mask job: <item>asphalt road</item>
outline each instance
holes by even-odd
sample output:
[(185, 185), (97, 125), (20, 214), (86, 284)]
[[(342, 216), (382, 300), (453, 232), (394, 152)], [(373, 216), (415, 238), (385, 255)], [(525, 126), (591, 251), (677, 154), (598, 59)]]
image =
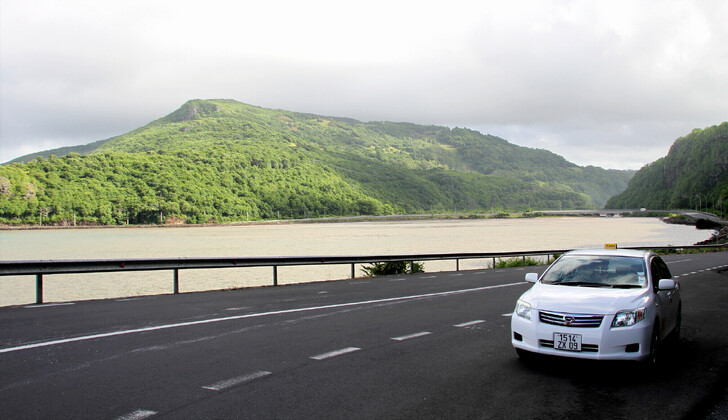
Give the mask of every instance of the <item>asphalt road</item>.
[(683, 286), (683, 337), (657, 372), (643, 371), (633, 363), (589, 362), (549, 358), (526, 364), (518, 359), (509, 342), (510, 314), (518, 296), (527, 289), (523, 269), (469, 271), (374, 278), (222, 292), (214, 292), (36, 306), (0, 308), (0, 412), (4, 419), (47, 418), (141, 419), (148, 418), (586, 418), (725, 418), (728, 378), (728, 253), (667, 256), (668, 266)]

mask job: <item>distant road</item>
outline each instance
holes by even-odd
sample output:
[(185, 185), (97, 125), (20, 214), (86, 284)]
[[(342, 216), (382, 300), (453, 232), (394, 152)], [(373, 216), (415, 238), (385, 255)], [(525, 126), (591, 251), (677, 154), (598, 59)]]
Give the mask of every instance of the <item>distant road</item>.
[(718, 321), (728, 319), (728, 252), (709, 254), (667, 256), (669, 268), (682, 283), (684, 304), (683, 338), (662, 369), (649, 377), (630, 363), (589, 363), (548, 359), (543, 365), (531, 366), (519, 362), (509, 342), (510, 314), (518, 296), (529, 286), (523, 282), (524, 269), (432, 273), (221, 292), (196, 293), (37, 306), (0, 308), (0, 403), (3, 419), (34, 418), (75, 419), (212, 418), (576, 418), (598, 416), (606, 418), (703, 418), (721, 407), (728, 379), (728, 323)]

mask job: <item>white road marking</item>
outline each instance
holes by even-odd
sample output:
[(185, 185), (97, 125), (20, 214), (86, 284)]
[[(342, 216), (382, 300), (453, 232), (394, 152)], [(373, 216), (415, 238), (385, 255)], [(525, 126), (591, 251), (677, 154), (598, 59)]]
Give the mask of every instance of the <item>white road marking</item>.
[(211, 390), (218, 391), (238, 385), (247, 382), (263, 377), (267, 376), (271, 374), (271, 372), (265, 371), (259, 371), (250, 374), (221, 381), (214, 384), (202, 387), (202, 388)]
[(463, 328), (461, 327), (466, 327), (483, 323), (486, 321), (484, 320), (473, 320), (475, 321), (471, 321), (459, 324), (453, 325), (456, 327)]
[(345, 348), (329, 352), (314, 356), (311, 356), (311, 359), (318, 360), (323, 360), (334, 357), (350, 353), (361, 350), (360, 348), (354, 347)]
[(424, 276), (420, 278), (427, 279), (435, 278), (438, 276), (434, 275), (429, 275), (431, 276)]
[(389, 282), (397, 282), (404, 281), (407, 279), (403, 278), (398, 278), (396, 279), (390, 279)]
[(431, 333), (432, 332), (422, 331), (424, 332), (420, 332), (403, 336), (399, 337), (395, 337), (391, 338), (392, 340), (401, 341), (407, 340), (424, 336), (430, 335)]
[(506, 313), (501, 315), (504, 317), (511, 317), (512, 315), (512, 313)]
[(214, 323), (242, 319), (303, 312), (374, 304), (412, 300), (461, 294), (521, 285), (527, 282), (516, 282), (482, 287), (424, 294), (380, 299), (310, 307), (238, 315), (194, 321), (167, 324), (143, 328), (117, 331), (48, 341), (0, 349), (0, 353), (6, 353), (76, 342), (152, 331)]
[(41, 304), (37, 304), (24, 306), (24, 308), (31, 309), (40, 308), (44, 308), (58, 306), (63, 306), (74, 305), (74, 303), (72, 302), (68, 302), (64, 303), (59, 303)]
[(140, 409), (125, 415), (119, 417), (115, 420), (139, 420), (144, 419), (157, 414), (157, 412), (149, 410)]
[(461, 273), (454, 273), (456, 274), (452, 274), (448, 275), (451, 277), (458, 276), (463, 276), (463, 274)]
[(230, 308), (226, 308), (225, 311), (238, 311), (242, 310), (249, 309), (249, 307), (232, 307)]

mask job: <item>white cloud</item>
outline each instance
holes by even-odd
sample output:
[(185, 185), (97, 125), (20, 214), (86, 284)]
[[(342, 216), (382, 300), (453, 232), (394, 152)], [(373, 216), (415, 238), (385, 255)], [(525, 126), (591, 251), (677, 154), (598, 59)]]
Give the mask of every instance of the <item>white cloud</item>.
[[(363, 2), (311, 1), (229, 2), (214, 0), (202, 3), (186, 1), (0, 1), (0, 162), (19, 156), (21, 144), (61, 146), (86, 143), (120, 134), (167, 114), (190, 98), (230, 98), (261, 106), (369, 120), (387, 120), (464, 126), (484, 130), (519, 144), (550, 149), (579, 164), (638, 168), (665, 153), (674, 139), (695, 128), (720, 123), (728, 114), (728, 52), (727, 3), (720, 1), (533, 1), (529, 2), (455, 1), (444, 3), (380, 0)], [(619, 149), (604, 147), (605, 142), (626, 146)]]

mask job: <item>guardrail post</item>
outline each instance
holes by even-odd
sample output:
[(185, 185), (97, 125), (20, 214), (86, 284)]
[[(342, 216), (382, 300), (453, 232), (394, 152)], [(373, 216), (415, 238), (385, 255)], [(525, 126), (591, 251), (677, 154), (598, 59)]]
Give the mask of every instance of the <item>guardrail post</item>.
[(278, 271), (277, 269), (278, 267), (274, 265), (273, 268), (273, 284), (274, 286), (278, 286)]
[(526, 265), (526, 256), (524, 256), (526, 255), (522, 256), (523, 260), (523, 267), (527, 266)]
[(355, 263), (352, 263), (351, 266), (351, 278), (354, 279), (355, 277)]
[(173, 287), (173, 294), (179, 294), (179, 269), (174, 269), (174, 274), (173, 278), (174, 282)]
[(410, 262), (410, 274), (414, 274), (414, 261), (410, 261), (409, 264)]
[(43, 302), (43, 275), (41, 274), (37, 274), (36, 277), (36, 304), (42, 304)]
[(496, 257), (493, 257), (492, 260), (492, 267), (495, 271), (496, 267)]
[(456, 259), (456, 271), (460, 272), (458, 271), (460, 271), (460, 267), (459, 264), (460, 260), (458, 259)]

